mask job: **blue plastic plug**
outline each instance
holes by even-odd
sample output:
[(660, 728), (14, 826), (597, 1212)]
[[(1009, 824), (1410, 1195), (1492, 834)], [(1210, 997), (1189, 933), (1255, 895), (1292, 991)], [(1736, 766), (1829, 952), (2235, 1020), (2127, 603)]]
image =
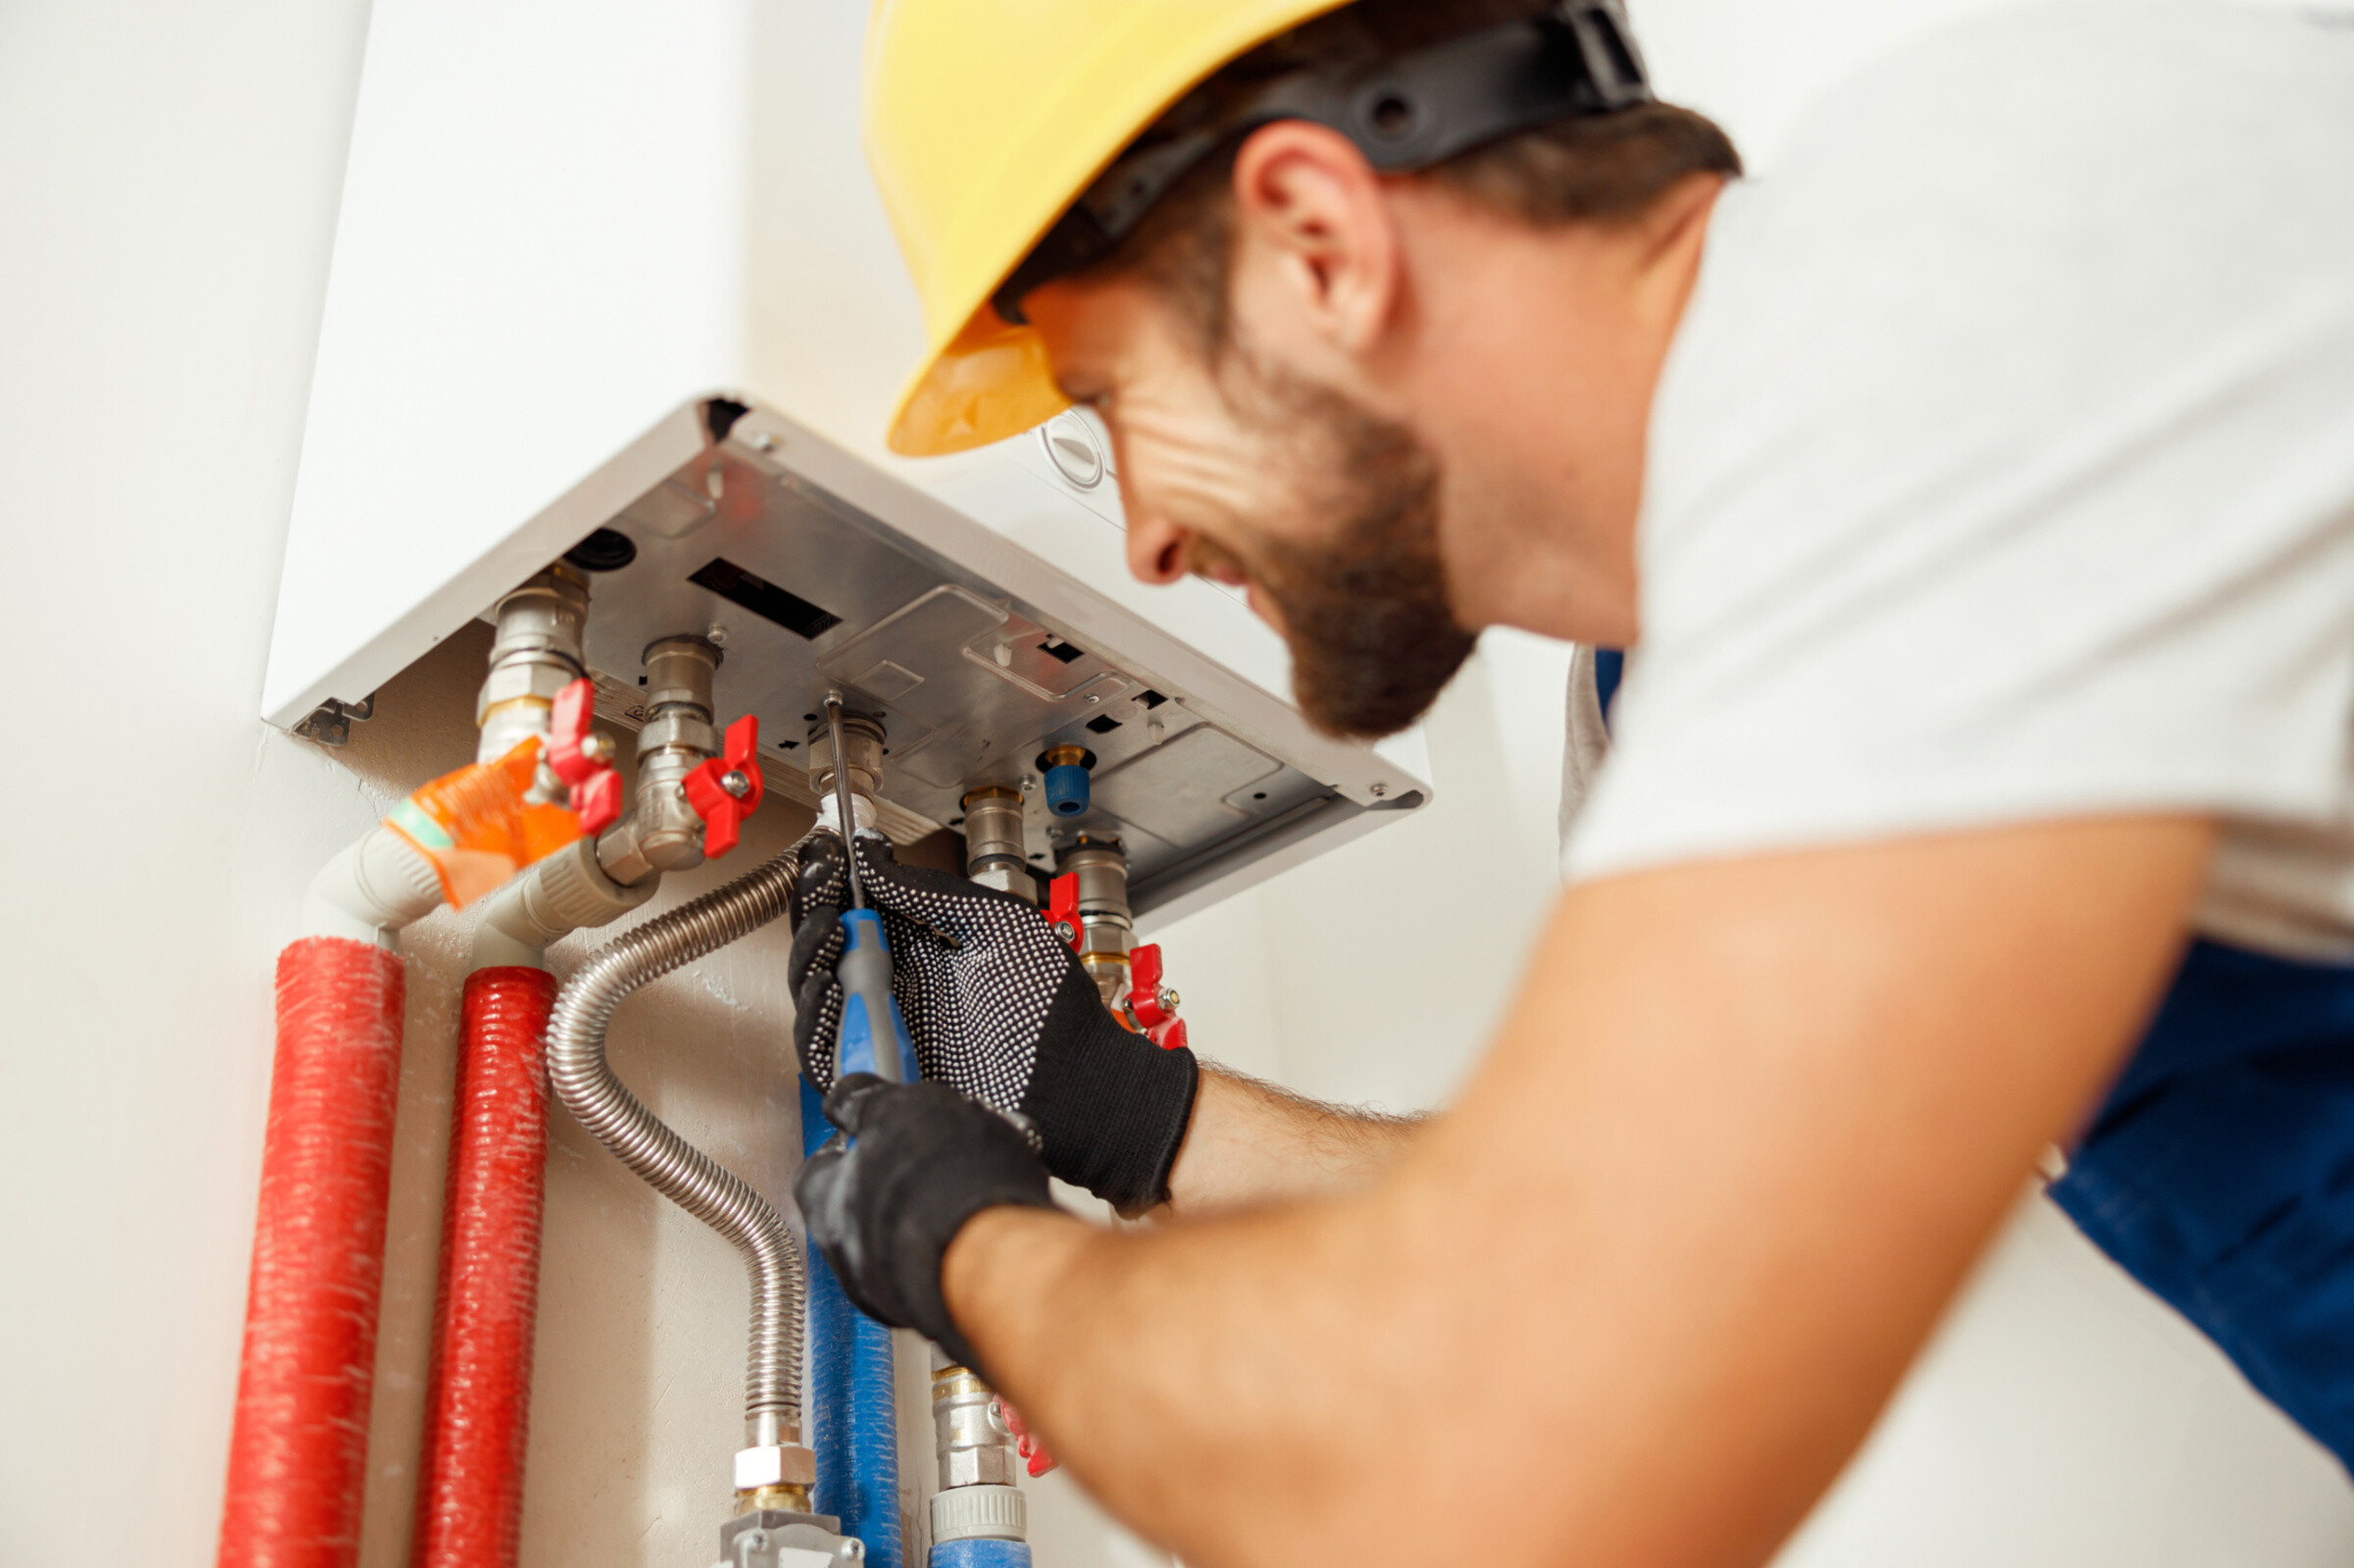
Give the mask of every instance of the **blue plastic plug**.
[(1084, 766), (1066, 764), (1047, 768), (1044, 777), (1044, 796), (1050, 814), (1061, 817), (1072, 817), (1084, 814), (1089, 810), (1091, 802), (1091, 780), (1089, 770)]

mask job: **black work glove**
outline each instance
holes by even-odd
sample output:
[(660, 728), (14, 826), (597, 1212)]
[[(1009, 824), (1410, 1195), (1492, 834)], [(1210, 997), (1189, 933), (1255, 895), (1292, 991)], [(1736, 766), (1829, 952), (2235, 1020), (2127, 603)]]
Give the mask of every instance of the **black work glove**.
[[(1022, 900), (942, 872), (897, 864), (887, 839), (859, 836), (861, 885), (881, 916), (893, 956), (894, 985), (924, 1077), (945, 1082), (999, 1111), (1019, 1113), (1036, 1126), (1047, 1170), (1133, 1214), (1168, 1198), (1168, 1176), (1191, 1115), (1200, 1070), (1190, 1049), (1164, 1050), (1115, 1022), (1076, 956), (1038, 910)], [(821, 1090), (832, 1086), (843, 993), (833, 972), (842, 947), (840, 913), (846, 896), (839, 836), (823, 831), (808, 837), (791, 910), (796, 931), (788, 969), (796, 1008), (794, 1036), (803, 1074)]]
[(969, 1369), (980, 1365), (948, 1314), (940, 1281), (944, 1252), (968, 1218), (984, 1208), (1006, 1205), (1053, 1208), (1046, 1172), (1025, 1136), (1000, 1114), (937, 1082), (895, 1086), (863, 1072), (843, 1080), (825, 1098), (826, 1115), (842, 1132), (804, 1162), (793, 1187), (809, 1235), (858, 1308), (879, 1322), (919, 1331)]

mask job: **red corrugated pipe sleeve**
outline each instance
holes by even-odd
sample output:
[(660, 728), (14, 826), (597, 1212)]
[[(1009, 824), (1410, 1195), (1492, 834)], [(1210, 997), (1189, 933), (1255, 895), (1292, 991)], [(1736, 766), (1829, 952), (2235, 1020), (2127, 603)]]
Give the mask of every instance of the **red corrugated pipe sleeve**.
[(546, 1087), (539, 1043), (557, 986), (550, 974), (526, 966), (476, 971), (465, 984), (463, 1032), (456, 1078), (435, 1340), (413, 1558), (418, 1568), (511, 1568), (517, 1562), (540, 1239), (546, 1138)]
[(333, 936), (298, 940), (281, 952), (277, 973), (277, 1038), (244, 1339), (219, 1554), (221, 1568), (348, 1568), (357, 1558), (401, 1039), (403, 982), (400, 958), (372, 944)]

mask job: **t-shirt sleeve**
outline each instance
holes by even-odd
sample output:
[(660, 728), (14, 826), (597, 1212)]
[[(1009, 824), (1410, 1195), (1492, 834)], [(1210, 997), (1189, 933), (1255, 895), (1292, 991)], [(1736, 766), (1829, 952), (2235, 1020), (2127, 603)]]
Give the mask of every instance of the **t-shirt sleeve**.
[(2354, 694), (2354, 187), (2341, 173), (2354, 144), (2354, 34), (2266, 14), (2151, 10), (2131, 28), (2090, 8), (1952, 34), (1834, 97), (1766, 179), (1721, 201), (1700, 281), (1656, 399), (1640, 550), (1643, 635), (1613, 716), (1614, 748), (1565, 852), (1573, 882), (1659, 863), (2074, 815), (2175, 808), (2320, 824), (2343, 817)]

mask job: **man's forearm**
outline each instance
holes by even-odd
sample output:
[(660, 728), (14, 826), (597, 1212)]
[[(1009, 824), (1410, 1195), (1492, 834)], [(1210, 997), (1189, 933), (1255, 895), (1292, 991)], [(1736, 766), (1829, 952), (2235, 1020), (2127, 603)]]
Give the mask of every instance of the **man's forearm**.
[(1313, 1561), (1407, 1562), (1440, 1555), (1510, 1568), (1573, 1561), (1743, 1568), (1764, 1562), (1851, 1452), (2035, 1158), (2099, 1092), (2165, 979), (2213, 839), (2205, 823), (2152, 819), (2051, 825), (1665, 869), (1572, 891), (1537, 955), (1537, 976), (1461, 1100), (1384, 1167), (1378, 1157), (1315, 1166), (1323, 1194), (1139, 1232), (1105, 1230), (1036, 1208), (992, 1207), (966, 1222), (942, 1258), (945, 1301), (990, 1376), (1114, 1513), (1206, 1568)]
[(1204, 1065), (1190, 1124), (1170, 1178), (1172, 1211), (1190, 1217), (1275, 1200), (1339, 1192), (1358, 1186), (1388, 1166), (1407, 1145), (1423, 1119), (1389, 1115), (1321, 1103), (1251, 1077)]
[[(1063, 1464), (1116, 1516), (1205, 1568), (1239, 1562), (1364, 1561), (1336, 1538), (1332, 1557), (1315, 1551), (1337, 1498), (1381, 1489), (1383, 1451), (1425, 1391), (1418, 1378), (1387, 1379), (1371, 1369), (1375, 1324), (1342, 1322), (1344, 1303), (1376, 1301), (1386, 1269), (1360, 1194), (1321, 1203), (1285, 1203), (1142, 1231), (1109, 1230), (1044, 1209), (992, 1208), (972, 1217), (947, 1251), (942, 1280), (959, 1323), (986, 1328), (973, 1339), (985, 1373), (1048, 1438)], [(1290, 1487), (1284, 1474), (1319, 1471)]]

